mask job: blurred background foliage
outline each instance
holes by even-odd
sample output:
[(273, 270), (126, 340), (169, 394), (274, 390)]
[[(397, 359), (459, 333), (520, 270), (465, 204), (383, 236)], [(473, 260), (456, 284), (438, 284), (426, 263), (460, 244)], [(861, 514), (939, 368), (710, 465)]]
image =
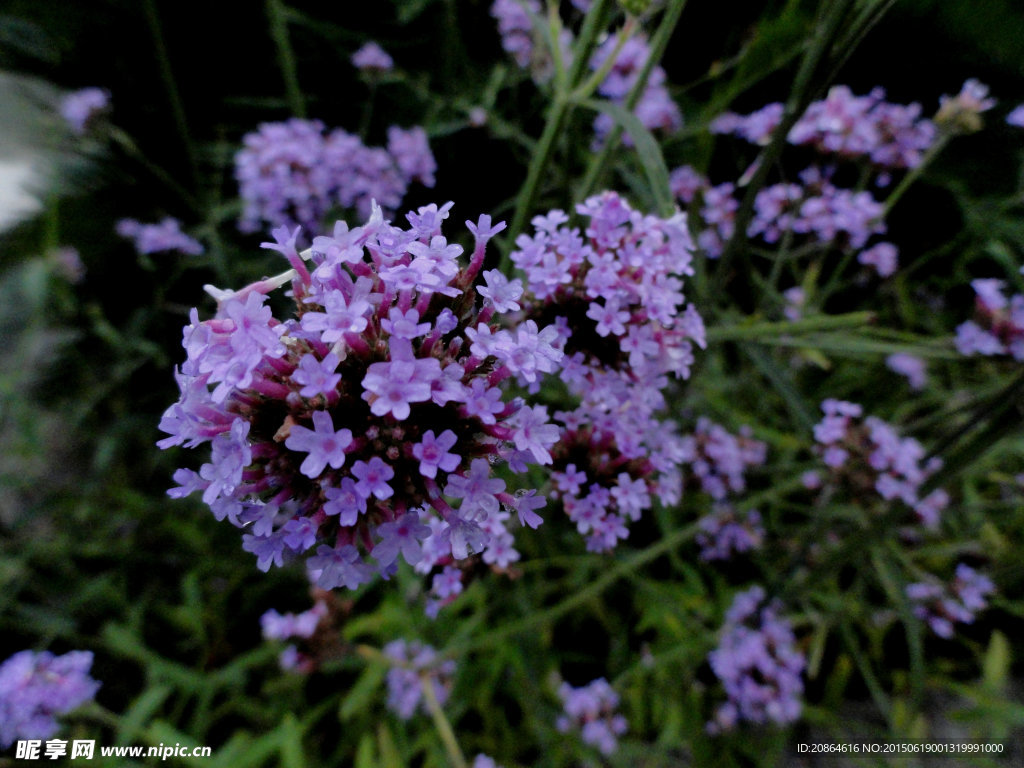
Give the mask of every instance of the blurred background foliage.
[[(346, 653), (309, 677), (283, 674), (258, 628), (266, 609), (301, 611), (309, 606), (308, 586), (299, 568), (260, 574), (232, 531), (196, 501), (165, 497), (177, 459), (155, 449), (159, 415), (178, 394), (170, 371), (181, 359), (180, 334), (190, 306), (212, 310), (201, 285), (238, 286), (280, 267), (234, 224), (240, 210), (231, 165), (242, 136), (262, 122), (309, 116), (381, 144), (388, 124), (425, 125), (439, 168), (435, 190), (414, 189), (404, 207), (453, 200), (458, 221), (485, 212), (508, 218), (543, 124), (545, 101), (502, 53), (488, 1), (425, 0), (369, 4), (231, 0), (211, 5), (190, 0), (84, 0), (74, 3), (6, 0), (0, 14), (0, 160), (33, 158), (40, 209), (0, 235), (0, 659), (26, 647), (95, 650), (98, 703), (73, 721), (72, 731), (111, 744), (212, 744), (211, 766), (444, 765), (444, 753), (426, 722), (402, 723), (383, 709), (383, 665)], [(839, 738), (852, 719), (877, 736), (923, 734), (940, 721), (949, 733), (1017, 744), (1024, 718), (1020, 695), (1024, 518), (1016, 475), (1024, 470), (1018, 411), (996, 424), (981, 417), (959, 469), (958, 551), (991, 560), (1003, 598), (953, 646), (929, 638), (908, 643), (898, 625), (872, 626), (856, 596), (828, 592), (851, 612), (842, 630), (808, 634), (817, 665), (831, 673), (809, 681), (804, 723), (794, 731), (754, 731), (724, 746), (704, 733), (711, 673), (705, 662), (732, 588), (746, 583), (754, 572), (698, 568), (694, 545), (669, 546), (694, 511), (663, 510), (634, 532), (628, 550), (611, 559), (585, 555), (567, 525), (531, 539), (516, 577), (479, 580), (434, 624), (406, 599), (422, 587), (411, 574), (335, 600), (343, 642), (381, 645), (394, 637), (418, 637), (465, 659), (447, 711), (468, 754), (507, 755), (506, 765), (761, 765), (794, 760), (793, 745), (812, 734)], [(996, 362), (966, 363), (947, 346), (932, 349), (936, 387), (910, 399), (884, 369), (879, 338), (834, 334), (809, 339), (801, 351), (779, 344), (714, 343), (677, 401), (685, 421), (707, 414), (734, 429), (748, 423), (771, 447), (772, 463), (750, 482), (781, 531), (803, 524), (793, 503), (772, 492), (802, 459), (801, 421), (816, 420), (821, 398), (851, 396), (934, 443), (1005, 389), (1006, 373)], [(997, 275), (1024, 289), (1015, 267), (1024, 261), (1020, 132), (997, 125), (956, 141), (905, 195), (888, 220), (892, 238), (915, 268), (871, 296), (850, 284), (830, 310), (873, 309), (919, 339), (949, 336), (970, 303), (969, 279)], [(684, 161), (736, 175), (748, 163), (706, 132), (707, 121), (726, 108), (745, 113), (786, 96), (819, 4), (805, 0), (728, 4), (690, 0), (662, 63), (688, 126), (660, 147), (671, 168)], [(833, 73), (857, 94), (882, 85), (893, 102), (920, 101), (928, 114), (967, 77), (978, 77), (1005, 104), (1024, 103), (1024, 7), (1010, 0), (897, 0)], [(608, 672), (622, 696), (631, 731), (615, 758), (581, 757), (551, 725), (559, 710), (551, 675), (556, 668), (576, 685)], [(202, 257), (139, 256), (112, 228), (122, 216), (149, 221), (175, 215), (209, 247)], [(54, 109), (60, 92), (93, 85), (110, 89), (113, 107), (105, 128), (80, 140), (67, 133)], [(569, 205), (586, 154), (588, 115), (575, 121), (580, 140), (563, 147), (536, 209)], [(348, 63), (353, 51), (373, 38), (395, 57), (399, 70), (370, 83)], [(699, 306), (710, 322), (749, 302), (741, 280)], [(70, 282), (51, 254), (69, 244), (80, 252), (85, 274)], [(636, 161), (622, 152), (611, 185), (636, 187)], [(908, 656), (915, 650), (938, 659), (922, 674)], [(785, 362), (798, 353), (825, 363), (788, 370)], [(488, 110), (488, 124), (475, 128), (468, 117), (477, 105)], [(868, 568), (852, 550), (847, 568)]]

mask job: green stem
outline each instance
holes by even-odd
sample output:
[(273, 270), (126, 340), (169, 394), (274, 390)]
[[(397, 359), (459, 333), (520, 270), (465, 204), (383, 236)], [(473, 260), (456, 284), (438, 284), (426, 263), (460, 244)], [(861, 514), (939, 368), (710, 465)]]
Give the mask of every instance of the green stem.
[(925, 169), (945, 147), (951, 138), (950, 134), (941, 134), (935, 142), (926, 152), (922, 158), (921, 162), (907, 173), (886, 200), (883, 209), (882, 218), (887, 217), (893, 208), (913, 183), (918, 179)]
[(190, 133), (182, 100), (172, 70), (154, 0), (143, 0), (143, 7), (150, 30), (154, 51), (178, 133), (183, 143), (193, 182), (198, 189), (200, 182), (199, 166), (195, 150), (190, 137)]
[(444, 713), (435, 693), (432, 677), (428, 671), (421, 671), (419, 675), (423, 697), (449, 758), (452, 768), (469, 768), (459, 745), (451, 725)]
[(726, 326), (718, 326), (707, 329), (706, 334), (708, 342), (745, 341), (755, 341), (760, 339), (794, 335), (806, 333), (864, 326), (873, 323), (876, 317), (874, 313), (869, 311), (862, 311), (847, 314), (819, 316), (790, 322), (767, 322)]
[(712, 289), (713, 293), (724, 295), (723, 289), (734, 261), (747, 238), (746, 232), (753, 215), (756, 196), (765, 185), (772, 168), (781, 155), (791, 129), (812, 101), (819, 85), (813, 81), (837, 35), (840, 26), (854, 0), (829, 0), (825, 18), (818, 27), (797, 73), (790, 98), (786, 105), (784, 116), (773, 133), (770, 141), (755, 162), (756, 167), (734, 219), (734, 233), (727, 243), (719, 260)]
[[(518, 196), (508, 236), (513, 239), (521, 232), (533, 208), (541, 182), (553, 153), (554, 147), (573, 105), (570, 95), (581, 80), (600, 31), (600, 20), (605, 17), (607, 8), (611, 5), (611, 0), (596, 0), (586, 16), (574, 52), (574, 57), (567, 77), (564, 82), (555, 82), (556, 91), (547, 115), (545, 127), (528, 168), (526, 179)], [(503, 260), (503, 269), (508, 267), (507, 258)], [(558, 41), (552, 41), (552, 45), (557, 45)]]
[[(623, 105), (627, 111), (632, 112), (641, 98), (653, 69), (661, 60), (686, 4), (686, 0), (671, 0), (650, 43), (650, 52), (634, 84)], [(617, 148), (623, 132), (622, 126), (616, 123), (609, 135), (605, 138), (600, 153), (592, 158), (576, 198), (581, 200), (592, 194), (603, 175), (612, 155)]]
[(454, 643), (445, 650), (446, 655), (458, 657), (473, 651), (500, 643), (506, 639), (550, 623), (595, 598), (617, 581), (694, 537), (700, 529), (696, 523), (677, 530), (653, 545), (635, 554), (607, 571), (600, 577), (561, 602), (544, 610), (532, 614), (519, 621), (502, 626), (475, 638)]
[(270, 26), (270, 34), (277, 48), (278, 61), (285, 87), (287, 101), (290, 109), (295, 117), (306, 118), (306, 104), (298, 80), (296, 60), (290, 39), (287, 23), (287, 11), (281, 0), (266, 0), (266, 10)]
[(129, 135), (119, 128), (111, 126), (109, 130), (109, 135), (114, 144), (118, 145), (123, 151), (155, 177), (176, 193), (193, 211), (201, 212), (201, 208), (193, 195), (178, 183), (170, 174), (154, 163), (142, 152)]

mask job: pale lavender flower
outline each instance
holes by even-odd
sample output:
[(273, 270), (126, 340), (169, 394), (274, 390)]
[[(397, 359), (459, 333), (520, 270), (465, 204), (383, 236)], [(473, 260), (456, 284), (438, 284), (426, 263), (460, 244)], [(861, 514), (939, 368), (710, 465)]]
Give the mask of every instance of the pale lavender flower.
[(116, 226), (116, 233), (125, 238), (132, 240), (138, 253), (147, 254), (170, 251), (176, 251), (190, 255), (201, 255), (205, 250), (198, 241), (181, 231), (181, 223), (176, 219), (167, 217), (157, 224), (143, 224), (133, 219), (121, 219)]
[(383, 72), (390, 71), (394, 65), (392, 57), (375, 42), (371, 41), (365, 44), (351, 56), (351, 62), (356, 68), (365, 72)]
[(898, 251), (893, 244), (886, 242), (880, 242), (861, 252), (858, 256), (859, 263), (872, 266), (880, 277), (884, 278), (893, 275), (898, 267)]
[(61, 115), (75, 134), (81, 135), (85, 133), (89, 124), (95, 117), (109, 108), (110, 102), (110, 93), (104, 89), (94, 87), (90, 87), (66, 94), (61, 101), (59, 109)]
[(913, 583), (906, 586), (906, 593), (912, 602), (915, 615), (928, 623), (929, 627), (939, 636), (946, 639), (952, 638), (955, 624), (972, 624), (976, 613), (987, 607), (987, 597), (996, 590), (993, 582), (987, 577), (962, 563), (957, 566), (954, 581), (947, 586), (934, 581)]
[(1024, 127), (1024, 103), (1016, 107), (1007, 115), (1006, 120), (1007, 124), (1017, 127)]
[(916, 391), (923, 389), (927, 381), (927, 367), (923, 359), (913, 355), (901, 353), (891, 355), (886, 358), (886, 366), (891, 370), (906, 377), (911, 388)]
[(604, 755), (610, 755), (618, 749), (618, 738), (628, 730), (628, 724), (625, 718), (616, 711), (620, 699), (605, 678), (599, 678), (584, 686), (577, 688), (563, 681), (558, 691), (565, 712), (556, 721), (556, 728), (563, 733), (578, 729), (582, 742), (595, 747)]
[(387, 677), (388, 698), (387, 707), (403, 720), (410, 720), (417, 711), (428, 713), (427, 705), (423, 699), (424, 674), (439, 704), (444, 705), (450, 693), (451, 680), (457, 668), (453, 660), (442, 660), (433, 647), (419, 642), (399, 639), (388, 643), (383, 649), (383, 654), (397, 662), (388, 672)]

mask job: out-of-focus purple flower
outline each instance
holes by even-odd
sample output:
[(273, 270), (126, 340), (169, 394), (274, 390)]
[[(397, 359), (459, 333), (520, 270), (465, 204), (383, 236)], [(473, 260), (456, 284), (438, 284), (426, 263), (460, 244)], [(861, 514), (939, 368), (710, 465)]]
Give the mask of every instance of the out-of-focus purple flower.
[(798, 320), (802, 317), (803, 308), (806, 301), (805, 291), (799, 286), (794, 286), (783, 292), (783, 297), (785, 301), (785, 305), (783, 309), (783, 314), (786, 319), (794, 322)]
[(858, 256), (859, 263), (872, 266), (880, 277), (884, 278), (893, 275), (898, 267), (898, 250), (893, 244), (886, 242), (880, 242), (861, 252)]
[(264, 223), (274, 226), (298, 224), (316, 231), (331, 208), (354, 208), (361, 217), (369, 217), (373, 201), (391, 213), (400, 205), (411, 181), (417, 180), (428, 186), (433, 185), (434, 161), (421, 129), (404, 130), (393, 127), (389, 133), (389, 143), (397, 154), (382, 148), (365, 146), (359, 138), (340, 129), (327, 132), (321, 121), (294, 118), (282, 123), (264, 123), (243, 138), (243, 149), (235, 156), (235, 175), (245, 207), (239, 223), (241, 231), (254, 232)]
[(976, 613), (986, 608), (988, 596), (995, 591), (995, 586), (989, 578), (962, 563), (957, 566), (954, 581), (947, 586), (934, 581), (913, 583), (906, 586), (906, 593), (914, 605), (913, 609), (916, 616), (926, 622), (937, 635), (949, 640), (953, 635), (955, 623), (972, 624)]
[(423, 691), (424, 674), (438, 702), (442, 707), (449, 697), (452, 676), (456, 673), (456, 666), (453, 660), (442, 660), (433, 647), (419, 642), (399, 639), (388, 643), (383, 649), (383, 654), (397, 662), (387, 673), (387, 686), (388, 690), (387, 707), (404, 720), (410, 720), (417, 711), (428, 713)]
[(886, 357), (886, 366), (891, 370), (906, 377), (911, 388), (916, 391), (923, 389), (927, 382), (927, 368), (924, 360), (916, 356), (904, 353), (898, 353)]
[(1010, 355), (1015, 361), (1024, 361), (1024, 294), (1015, 294), (1006, 298), (1004, 281), (996, 279), (974, 279), (971, 284), (976, 294), (975, 319), (964, 322), (956, 328), (955, 346), (962, 355), (978, 354), (987, 356)]
[(47, 254), (47, 259), (57, 275), (72, 284), (77, 284), (84, 279), (86, 271), (85, 266), (77, 249), (71, 246), (63, 246), (54, 249)]
[(1007, 124), (1017, 127), (1024, 127), (1024, 103), (1016, 107), (1007, 115), (1006, 120)]
[[(245, 528), (243, 547), (254, 554), (262, 571), (304, 555), (314, 581), (321, 589), (354, 588), (393, 568), (399, 554), (423, 573), (475, 554), (499, 570), (519, 558), (506, 523), (514, 513), (531, 528), (540, 523), (535, 495), (512, 492), (493, 474), (502, 464), (523, 473), (530, 465), (548, 463), (560, 431), (543, 406), (532, 406), (508, 393), (513, 379), (535, 384), (559, 369), (564, 341), (552, 324), (543, 328), (527, 318), (514, 331), (499, 327), (496, 303), (473, 288), (486, 255), (480, 235), (500, 231), (484, 216), (476, 229), (478, 246), (468, 267), (459, 266), (460, 247), (449, 244), (439, 230), (450, 206), (431, 205), (409, 215), (410, 230), (385, 223), (379, 208), (367, 224), (351, 230), (340, 224), (331, 237), (316, 237), (307, 266), (295, 251), (296, 232), (276, 230), (273, 248), (287, 257), (294, 271), (221, 295), (217, 316), (203, 322), (193, 310), (183, 340), (187, 358), (178, 376), (182, 399), (165, 412), (160, 428), (170, 435), (159, 446), (211, 444), (211, 459), (199, 469), (176, 472), (176, 498), (199, 491), (217, 518)], [(298, 317), (276, 320), (264, 294), (290, 281)]]
[(307, 639), (313, 636), (320, 622), (327, 614), (327, 604), (322, 601), (318, 601), (308, 610), (297, 614), (293, 613), (281, 614), (273, 609), (266, 611), (260, 618), (263, 637), (268, 640), (285, 640), (293, 638)]
[(696, 540), (701, 549), (701, 558), (708, 561), (729, 559), (734, 555), (757, 549), (761, 546), (765, 533), (758, 510), (750, 510), (744, 513), (727, 504), (716, 504), (711, 513), (703, 516), (699, 521), (700, 531), (697, 535)]
[(914, 511), (918, 521), (930, 528), (937, 527), (940, 514), (948, 504), (949, 498), (945, 491), (937, 489), (922, 498), (919, 492), (925, 481), (941, 467), (941, 459), (934, 457), (925, 462), (925, 449), (914, 438), (901, 438), (891, 425), (873, 416), (861, 421), (862, 409), (858, 404), (828, 398), (821, 405), (825, 417), (813, 428), (818, 451), (830, 472), (830, 488), (838, 484), (846, 486), (855, 497), (868, 504), (879, 498), (887, 502), (898, 500)]
[(628, 724), (625, 718), (616, 712), (619, 702), (618, 696), (605, 678), (599, 678), (577, 689), (564, 681), (560, 686), (558, 692), (563, 704), (564, 713), (556, 720), (556, 728), (563, 733), (578, 729), (582, 742), (595, 747), (604, 755), (610, 755), (618, 749), (618, 738), (628, 730)]
[(728, 495), (742, 493), (746, 487), (745, 474), (751, 468), (764, 464), (767, 453), (767, 444), (752, 438), (749, 427), (742, 427), (737, 436), (706, 418), (699, 418), (694, 433), (683, 438), (680, 447), (682, 461), (700, 484), (702, 490), (717, 501), (724, 501)]
[(56, 733), (59, 726), (56, 718), (69, 712), (93, 699), (100, 684), (89, 676), (94, 654), (88, 651), (74, 651), (58, 656), (46, 651), (36, 652), (25, 650), (15, 654), (0, 664), (0, 748), (9, 748), (18, 739), (48, 739)]
[(980, 114), (993, 108), (997, 103), (994, 98), (990, 98), (988, 86), (972, 78), (965, 81), (959, 93), (954, 96), (944, 95), (940, 97), (940, 107), (934, 119), (937, 126), (954, 133), (971, 133), (982, 129), (984, 124)]
[(154, 224), (143, 224), (136, 220), (127, 218), (117, 222), (115, 229), (120, 236), (132, 240), (139, 254), (148, 254), (170, 251), (176, 251), (190, 255), (200, 255), (205, 251), (201, 243), (182, 232), (180, 222), (176, 219), (166, 216), (161, 222)]
[(496, 19), (503, 49), (513, 57), (519, 67), (524, 69), (530, 66), (534, 55), (534, 46), (533, 19), (542, 17), (542, 9), (538, 0), (495, 0), (490, 11), (492, 17)]
[(365, 44), (351, 56), (351, 63), (358, 69), (365, 72), (383, 72), (390, 71), (394, 65), (392, 57), (375, 42), (371, 41)]
[(779, 602), (765, 602), (765, 590), (758, 585), (736, 595), (726, 617), (719, 645), (708, 657), (712, 669), (723, 685), (727, 698), (707, 725), (707, 730), (713, 734), (731, 731), (742, 721), (757, 724), (785, 725), (798, 719), (802, 706), (804, 658), (796, 647), (794, 635), (788, 621), (778, 615), (780, 608)]
[(66, 94), (61, 101), (59, 109), (61, 115), (75, 134), (81, 135), (85, 133), (89, 124), (95, 117), (108, 109), (110, 102), (110, 95), (107, 90), (95, 87), (90, 87)]

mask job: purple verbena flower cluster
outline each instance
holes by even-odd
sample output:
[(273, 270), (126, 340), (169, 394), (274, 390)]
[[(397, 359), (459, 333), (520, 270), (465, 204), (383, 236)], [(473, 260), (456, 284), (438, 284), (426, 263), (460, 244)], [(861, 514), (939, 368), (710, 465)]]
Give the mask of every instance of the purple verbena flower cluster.
[(976, 613), (987, 607), (987, 597), (996, 589), (989, 578), (961, 562), (957, 568), (953, 583), (947, 586), (931, 581), (908, 584), (905, 592), (914, 605), (913, 609), (916, 616), (927, 623), (934, 633), (945, 639), (952, 638), (955, 623), (972, 624)]
[(97, 116), (107, 110), (110, 104), (110, 93), (104, 89), (94, 87), (90, 87), (66, 94), (60, 102), (59, 111), (63, 119), (67, 122), (73, 133), (80, 135), (85, 133), (90, 122)]
[(204, 251), (202, 244), (182, 231), (180, 221), (171, 217), (166, 217), (157, 224), (144, 224), (134, 219), (126, 218), (118, 221), (115, 228), (118, 235), (132, 241), (138, 253), (142, 254), (175, 251), (189, 255), (201, 255)]
[(58, 656), (46, 651), (36, 652), (26, 650), (15, 654), (0, 664), (0, 748), (7, 749), (18, 739), (49, 739), (58, 729), (57, 716), (65, 714), (93, 699), (100, 684), (89, 676), (94, 654), (88, 651), (74, 651)]
[(560, 342), (567, 350), (558, 375), (580, 404), (573, 410), (558, 410), (553, 416), (562, 425), (553, 454), (555, 491), (591, 551), (608, 551), (628, 535), (626, 520), (637, 521), (655, 499), (672, 504), (680, 494), (680, 442), (673, 423), (658, 417), (666, 405), (661, 390), (667, 386), (667, 373), (686, 378), (693, 360), (692, 345), (705, 346), (704, 325), (695, 308), (684, 301), (682, 275), (690, 275), (692, 246), (682, 214), (666, 220), (635, 211), (616, 193), (603, 193), (578, 206), (576, 211), (589, 222), (582, 230), (566, 226), (569, 217), (559, 209), (533, 219), (535, 234), (520, 234), (510, 258), (525, 275), (527, 290), (516, 299), (528, 316), (542, 322), (553, 321)]
[(957, 350), (964, 355), (976, 355), (993, 356), (1008, 355), (1018, 362), (1024, 361), (1024, 294), (1013, 294), (1008, 300), (1005, 294), (1006, 284), (1001, 279), (974, 279), (971, 284), (976, 294), (975, 310), (976, 320), (968, 320), (957, 327), (955, 342)]
[[(862, 159), (881, 169), (907, 169), (919, 165), (925, 152), (936, 140), (936, 128), (930, 121), (921, 117), (920, 104), (901, 105), (885, 101), (885, 92), (877, 87), (865, 96), (855, 96), (847, 86), (838, 85), (831, 88), (825, 99), (812, 103), (794, 125), (787, 138), (791, 144), (812, 146), (820, 153), (848, 159)], [(729, 112), (720, 116), (710, 125), (713, 132), (739, 136), (752, 143), (764, 145), (783, 118), (783, 104), (773, 103), (745, 116)]]
[(746, 473), (750, 468), (763, 465), (767, 456), (767, 444), (753, 438), (749, 426), (741, 427), (738, 434), (733, 434), (720, 425), (702, 416), (697, 422), (694, 432), (682, 439), (682, 460), (694, 478), (699, 482), (701, 489), (716, 501), (723, 501), (731, 494), (740, 494), (746, 490)]
[(423, 128), (402, 129), (394, 126), (388, 130), (388, 148), (368, 147), (357, 137), (338, 128), (326, 133), (323, 122), (293, 118), (285, 122), (263, 124), (243, 138), (244, 148), (235, 156), (235, 174), (245, 206), (239, 224), (242, 231), (253, 232), (267, 224), (274, 226), (299, 224), (310, 230), (318, 229), (326, 215), (334, 208), (353, 209), (363, 218), (370, 216), (373, 200), (389, 213), (397, 210), (411, 182), (418, 181), (428, 187), (433, 187), (436, 165)]
[(395, 663), (388, 671), (386, 681), (388, 690), (387, 707), (404, 720), (410, 720), (418, 710), (428, 712), (423, 689), (425, 675), (438, 702), (442, 707), (449, 697), (452, 678), (457, 668), (454, 660), (442, 660), (433, 647), (416, 641), (398, 639), (387, 644), (382, 652)]
[(765, 532), (760, 513), (756, 510), (741, 511), (736, 509), (730, 504), (718, 503), (713, 506), (712, 512), (702, 517), (699, 521), (700, 530), (695, 539), (701, 549), (700, 558), (706, 561), (727, 560), (736, 555), (760, 548), (764, 540)]
[[(486, 550), (495, 563), (513, 560), (504, 523), (514, 511), (521, 525), (538, 526), (543, 498), (531, 493), (511, 494), (494, 469), (506, 464), (514, 473), (552, 462), (551, 451), (560, 434), (544, 409), (508, 395), (508, 383), (532, 384), (561, 364), (563, 337), (555, 327), (526, 320), (512, 330), (499, 327), (498, 318), (518, 306), (511, 297), (522, 289), (495, 272), (484, 272), (485, 284), (473, 286), (484, 260), (487, 241), (503, 228), (485, 215), (469, 227), (476, 241), (468, 267), (459, 264), (462, 247), (449, 243), (440, 230), (451, 206), (426, 206), (409, 215), (407, 230), (386, 223), (379, 208), (365, 225), (351, 230), (339, 221), (332, 236), (315, 237), (308, 268), (294, 247), (299, 231), (275, 230), (276, 243), (264, 244), (288, 257), (294, 272), (221, 294), (217, 316), (202, 322), (194, 309), (183, 336), (187, 359), (178, 376), (182, 399), (165, 412), (160, 428), (170, 435), (159, 447), (210, 445), (211, 459), (198, 470), (180, 469), (171, 496), (200, 492), (217, 517), (244, 529), (243, 548), (255, 554), (262, 571), (304, 554), (313, 580), (322, 589), (355, 588), (379, 574), (389, 576), (401, 555), (408, 563), (456, 561)], [(296, 316), (276, 320), (263, 294), (291, 278)]]
[(564, 714), (559, 716), (556, 722), (556, 728), (563, 733), (578, 729), (583, 742), (597, 748), (603, 755), (611, 755), (618, 747), (618, 737), (624, 734), (628, 727), (626, 719), (615, 711), (619, 703), (618, 696), (605, 678), (599, 678), (584, 686), (576, 688), (564, 681), (559, 688), (558, 692), (563, 704)]
[[(862, 408), (859, 404), (827, 398), (821, 405), (825, 416), (814, 428), (817, 451), (828, 468), (831, 484), (844, 483), (856, 497), (866, 500), (876, 495), (885, 501), (899, 500), (914, 511), (919, 522), (932, 529), (938, 525), (940, 514), (949, 503), (948, 493), (937, 488), (922, 499), (919, 492), (927, 478), (941, 467), (941, 460), (936, 457), (924, 461), (925, 451), (919, 442), (911, 438), (901, 438), (891, 425), (875, 417), (862, 418)], [(822, 477), (811, 475), (804, 483), (811, 488), (822, 486)]]
[(491, 6), (490, 13), (497, 23), (503, 49), (512, 56), (518, 66), (523, 69), (530, 67), (534, 59), (534, 38), (533, 19), (541, 17), (542, 11), (539, 0), (495, 0)]
[(708, 733), (716, 734), (732, 730), (742, 721), (757, 724), (788, 724), (799, 718), (803, 688), (802, 674), (806, 662), (797, 648), (791, 626), (787, 620), (779, 616), (780, 605), (777, 601), (767, 602), (764, 588), (755, 586), (736, 595), (726, 615), (719, 645), (708, 657), (712, 669), (724, 686), (727, 701), (719, 706), (714, 717), (707, 725)]

